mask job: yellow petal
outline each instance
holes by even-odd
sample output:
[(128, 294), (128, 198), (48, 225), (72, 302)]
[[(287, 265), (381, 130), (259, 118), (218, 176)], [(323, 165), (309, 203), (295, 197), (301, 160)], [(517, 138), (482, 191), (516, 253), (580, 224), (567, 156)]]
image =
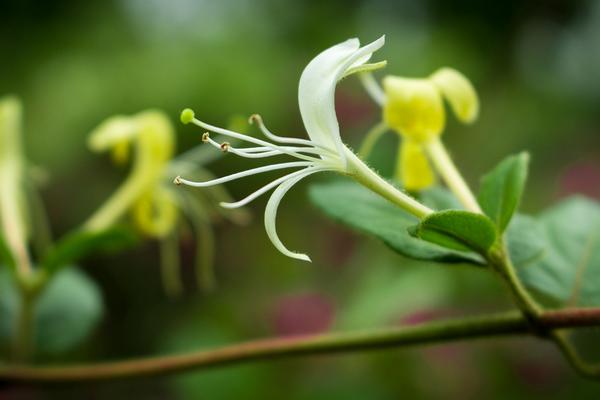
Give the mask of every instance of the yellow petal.
[(115, 144), (111, 151), (111, 155), (114, 163), (118, 165), (124, 165), (128, 161), (129, 157), (129, 144), (127, 140), (123, 140)]
[(479, 102), (477, 94), (471, 82), (461, 73), (451, 68), (441, 68), (430, 77), (431, 80), (446, 98), (458, 119), (465, 123), (471, 123), (477, 118), (479, 111)]
[[(139, 207), (138, 211), (151, 208), (146, 204), (153, 204), (149, 199), (139, 200), (153, 191), (165, 177), (169, 162), (173, 156), (175, 149), (175, 139), (173, 127), (165, 113), (157, 110), (147, 110), (132, 116), (116, 116), (108, 119), (98, 126), (92, 133), (89, 139), (89, 145), (95, 151), (111, 151), (114, 159), (118, 161), (124, 161), (131, 156), (132, 167), (126, 180), (91, 218), (85, 223), (86, 229), (96, 231), (105, 229), (113, 224), (133, 207)], [(151, 226), (144, 223), (145, 219), (141, 218), (139, 223), (143, 226)], [(145, 215), (152, 215), (149, 211)]]
[(442, 98), (436, 86), (427, 79), (413, 79), (388, 76), (383, 79), (383, 84), (386, 100), (383, 111), (384, 121), (393, 129), (399, 132), (407, 139), (420, 143), (426, 142), (440, 135), (445, 125), (445, 115)]
[(404, 140), (401, 144), (398, 165), (400, 172), (399, 177), (402, 182), (405, 189), (409, 191), (420, 191), (434, 184), (435, 180), (434, 173), (423, 149), (422, 145), (410, 140)]
[(154, 163), (166, 163), (172, 158), (175, 148), (175, 134), (172, 125), (164, 112), (155, 110), (148, 110), (137, 114), (134, 118), (140, 130), (137, 138), (144, 154), (139, 156), (147, 157)]
[(175, 227), (177, 219), (177, 207), (173, 197), (169, 191), (160, 187), (139, 198), (132, 208), (132, 214), (135, 225), (141, 232), (151, 237), (162, 238), (171, 232)]

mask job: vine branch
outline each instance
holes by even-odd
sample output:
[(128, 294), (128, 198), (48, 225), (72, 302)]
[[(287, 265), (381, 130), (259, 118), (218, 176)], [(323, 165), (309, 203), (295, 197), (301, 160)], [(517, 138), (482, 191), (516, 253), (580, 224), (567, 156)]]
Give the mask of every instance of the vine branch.
[[(226, 346), (212, 350), (203, 350), (186, 354), (84, 365), (52, 366), (0, 365), (0, 381), (9, 382), (67, 382), (101, 380), (168, 374), (182, 371), (294, 356), (381, 349), (455, 341), (469, 339), (515, 335), (539, 335), (537, 328), (533, 328), (527, 318), (517, 311), (431, 322), (414, 326), (390, 328), (371, 331), (304, 336), (259, 340)], [(579, 309), (573, 308), (544, 312), (539, 316), (538, 325), (550, 330), (562, 328), (592, 326), (600, 325), (600, 308)]]

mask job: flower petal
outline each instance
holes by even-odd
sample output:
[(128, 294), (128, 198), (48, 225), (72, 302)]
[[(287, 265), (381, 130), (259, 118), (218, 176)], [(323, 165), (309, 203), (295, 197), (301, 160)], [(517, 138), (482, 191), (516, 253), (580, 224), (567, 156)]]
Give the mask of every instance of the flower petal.
[(276, 219), (277, 209), (282, 199), (291, 188), (302, 179), (314, 173), (323, 171), (325, 169), (319, 168), (307, 168), (304, 174), (290, 178), (275, 189), (268, 202), (265, 209), (264, 221), (266, 233), (273, 244), (280, 252), (289, 257), (310, 262), (310, 258), (305, 254), (297, 253), (291, 251), (286, 248), (280, 240), (276, 231)]
[[(298, 97), (301, 115), (307, 132), (311, 140), (332, 150), (335, 150), (344, 161), (343, 144), (340, 137), (339, 126), (335, 110), (335, 90), (337, 83), (346, 73), (349, 69), (358, 67), (368, 61), (372, 53), (383, 46), (385, 38), (383, 36), (377, 40), (361, 48), (358, 39), (350, 39), (334, 46), (317, 55), (305, 68), (300, 79)], [(327, 159), (330, 156), (322, 156)]]
[(383, 79), (383, 85), (387, 100), (384, 106), (383, 113), (384, 120), (390, 127), (409, 139), (421, 143), (427, 142), (440, 135), (445, 125), (445, 113), (442, 98), (438, 89), (433, 83), (426, 79), (417, 79), (388, 76)]
[(477, 118), (479, 111), (479, 102), (477, 94), (470, 81), (462, 74), (456, 70), (447, 67), (437, 70), (431, 77), (431, 81), (437, 86), (449, 103), (457, 117), (461, 121), (465, 123), (471, 123)]
[(161, 187), (157, 187), (139, 198), (132, 208), (133, 221), (139, 230), (150, 237), (163, 238), (175, 229), (178, 215), (178, 210), (174, 196), (167, 190)]
[(432, 168), (421, 145), (411, 140), (403, 140), (400, 146), (400, 152), (398, 162), (399, 173), (396, 174), (400, 179), (405, 189), (412, 192), (422, 190), (434, 184), (435, 178)]
[(108, 118), (92, 131), (87, 142), (92, 150), (98, 152), (104, 151), (113, 147), (121, 145), (128, 142), (138, 133), (139, 129), (138, 125), (133, 117), (123, 116), (119, 115)]

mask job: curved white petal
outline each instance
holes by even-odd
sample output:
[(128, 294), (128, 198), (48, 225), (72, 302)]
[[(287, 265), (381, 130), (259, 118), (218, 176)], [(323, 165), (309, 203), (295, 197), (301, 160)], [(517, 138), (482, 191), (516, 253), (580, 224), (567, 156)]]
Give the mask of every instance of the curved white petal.
[(277, 186), (288, 180), (303, 174), (307, 171), (303, 170), (296, 171), (278, 178), (265, 185), (259, 189), (242, 199), (236, 202), (223, 202), (219, 203), (221, 207), (232, 209), (241, 207), (248, 204), (265, 193)]
[(276, 231), (276, 218), (278, 206), (285, 195), (292, 187), (302, 179), (310, 175), (325, 170), (321, 168), (307, 168), (304, 172), (304, 174), (290, 178), (278, 186), (270, 197), (265, 209), (264, 222), (267, 235), (273, 244), (280, 252), (289, 257), (310, 262), (311, 260), (306, 254), (296, 253), (289, 250), (283, 244), (279, 238)]
[(311, 140), (319, 144), (337, 152), (345, 165), (345, 158), (343, 150), (343, 144), (340, 137), (339, 126), (335, 111), (335, 90), (337, 83), (346, 73), (351, 68), (355, 68), (367, 62), (372, 53), (383, 46), (386, 37), (383, 36), (375, 41), (361, 48), (358, 39), (350, 39), (334, 46), (317, 55), (305, 68), (300, 79), (298, 97), (301, 115), (308, 134)]

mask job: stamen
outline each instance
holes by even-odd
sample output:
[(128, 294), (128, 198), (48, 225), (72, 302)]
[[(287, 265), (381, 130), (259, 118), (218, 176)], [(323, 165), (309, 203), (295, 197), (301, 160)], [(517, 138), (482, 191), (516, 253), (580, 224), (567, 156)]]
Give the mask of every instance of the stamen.
[[(221, 206), (229, 209), (238, 208), (248, 204), (265, 193), (287, 180), (306, 173), (307, 172), (306, 168), (286, 175), (277, 179), (272, 181), (239, 201), (229, 203), (225, 202), (221, 202), (220, 205)], [(333, 170), (330, 168), (309, 168), (312, 170), (317, 171), (322, 171)]]
[[(219, 143), (210, 138), (210, 137), (207, 131), (202, 138), (203, 142), (211, 144), (214, 147), (224, 152), (230, 152), (241, 157), (250, 158), (264, 158), (279, 155), (286, 154), (279, 150), (272, 150), (271, 148), (262, 146), (263, 147), (242, 148), (240, 149), (232, 147), (229, 142)], [(299, 147), (282, 146), (281, 149), (286, 149), (295, 153), (297, 148), (301, 152), (306, 152), (316, 154), (322, 154), (320, 150), (316, 149)], [(321, 162), (321, 158), (310, 157), (310, 161), (317, 162)], [(309, 158), (302, 158), (305, 159)]]
[[(306, 153), (322, 155), (330, 155), (321, 149), (317, 149), (312, 147), (292, 146), (280, 146), (280, 148), (289, 151), (300, 153)], [(263, 147), (236, 148), (236, 150), (246, 153), (265, 153), (270, 152), (274, 155), (277, 151), (277, 154), (285, 154), (278, 150), (272, 150), (269, 148), (263, 146)]]
[(298, 138), (291, 138), (283, 137), (273, 134), (266, 126), (262, 118), (259, 114), (254, 114), (249, 117), (248, 123), (252, 124), (256, 122), (259, 128), (264, 135), (270, 139), (274, 141), (282, 143), (297, 144), (305, 145), (313, 147), (317, 147), (330, 153), (335, 155), (335, 152), (329, 148), (320, 144), (313, 142), (309, 140)]
[[(235, 138), (248, 142), (271, 148), (273, 150), (277, 150), (294, 157), (312, 162), (319, 161), (318, 159), (295, 152), (289, 151), (282, 147), (263, 140), (229, 130), (222, 128), (214, 126), (194, 118), (192, 122), (196, 125), (213, 132), (227, 136)], [(313, 146), (314, 146), (314, 143), (308, 142)]]
[(270, 171), (289, 168), (307, 167), (313, 164), (311, 162), (299, 161), (291, 162), (269, 165), (248, 170), (236, 173), (223, 177), (204, 182), (196, 182), (187, 180), (179, 176), (175, 178), (174, 183), (179, 185), (180, 184), (196, 187), (207, 187), (227, 182), (248, 176)]
[[(247, 158), (263, 158), (286, 154), (279, 150), (271, 150), (267, 148), (235, 148), (230, 146), (228, 149), (230, 152), (239, 156)], [(311, 148), (299, 147), (282, 146), (281, 148), (297, 154), (304, 153), (321, 155), (324, 153), (320, 150)], [(312, 161), (316, 163), (321, 163), (324, 161), (319, 158), (311, 157)]]
[(210, 137), (208, 132), (205, 132), (202, 136), (202, 141), (209, 144), (215, 148), (224, 152), (227, 152), (229, 148), (230, 144), (228, 142), (224, 142), (222, 145), (211, 138)]

